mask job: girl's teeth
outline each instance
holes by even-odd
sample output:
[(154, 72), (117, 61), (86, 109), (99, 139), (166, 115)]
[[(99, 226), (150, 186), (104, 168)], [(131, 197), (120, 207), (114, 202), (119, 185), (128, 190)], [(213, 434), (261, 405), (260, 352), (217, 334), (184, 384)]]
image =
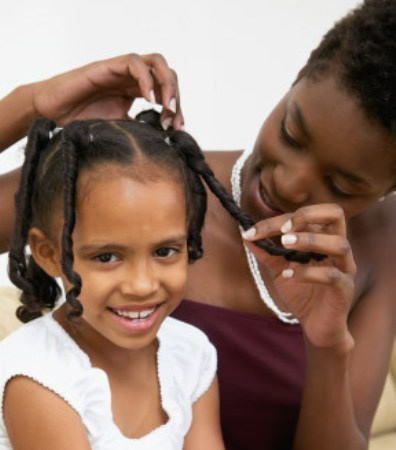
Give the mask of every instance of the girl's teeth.
[(154, 308), (148, 309), (138, 312), (134, 311), (130, 311), (114, 310), (115, 311), (117, 315), (131, 319), (142, 319), (146, 318), (152, 314), (152, 313), (155, 309), (155, 306)]

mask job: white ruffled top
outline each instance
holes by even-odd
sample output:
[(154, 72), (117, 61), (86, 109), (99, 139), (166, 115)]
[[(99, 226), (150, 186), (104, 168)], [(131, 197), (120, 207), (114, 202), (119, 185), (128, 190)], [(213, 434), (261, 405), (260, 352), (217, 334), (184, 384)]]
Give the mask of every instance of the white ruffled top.
[(162, 407), (168, 416), (169, 421), (140, 438), (126, 438), (113, 421), (111, 405), (111, 391), (107, 375), (103, 370), (92, 366), (88, 356), (53, 318), (51, 313), (23, 326), (0, 342), (0, 403), (1, 407), (0, 428), (0, 450), (12, 449), (3, 420), (3, 406), (4, 389), (8, 380), (17, 375), (23, 375), (31, 378), (63, 398), (79, 415), (86, 429), (92, 450), (122, 450), (126, 449), (175, 450), (182, 450), (184, 438), (189, 429), (192, 419), (192, 404), (210, 387), (216, 372), (217, 359), (215, 349), (204, 333), (193, 326), (169, 317), (162, 324), (157, 335), (159, 343), (157, 354), (158, 374), (161, 396)]

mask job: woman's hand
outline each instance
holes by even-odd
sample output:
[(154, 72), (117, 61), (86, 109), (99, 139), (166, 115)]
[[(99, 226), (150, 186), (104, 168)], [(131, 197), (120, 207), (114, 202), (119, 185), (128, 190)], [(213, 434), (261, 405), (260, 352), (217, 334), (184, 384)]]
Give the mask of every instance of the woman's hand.
[(255, 254), (260, 262), (266, 264), (273, 275), (275, 287), (285, 305), (278, 305), (283, 309), (290, 311), (299, 320), (309, 342), (314, 346), (332, 348), (341, 352), (350, 350), (353, 345), (353, 339), (348, 329), (347, 322), (353, 299), (356, 267), (346, 233), (346, 223), (342, 208), (334, 204), (320, 204), (301, 208), (292, 213), (279, 216), (258, 222), (255, 226), (256, 234), (250, 241), (282, 235), (281, 241), (285, 248), (306, 251), (311, 251), (328, 255), (326, 259), (320, 262), (311, 262), (305, 265), (287, 262), (283, 257), (272, 257), (256, 247), (252, 242), (246, 242), (248, 246)]
[(164, 127), (171, 125), (178, 129), (183, 125), (184, 121), (180, 106), (180, 97), (176, 73), (169, 67), (164, 57), (158, 54), (142, 55), (128, 54), (101, 61), (96, 62), (33, 84), (33, 106), (38, 114), (52, 119), (60, 125), (75, 119), (99, 118), (125, 118), (134, 100), (139, 97), (143, 97), (149, 101), (164, 105), (161, 120)]

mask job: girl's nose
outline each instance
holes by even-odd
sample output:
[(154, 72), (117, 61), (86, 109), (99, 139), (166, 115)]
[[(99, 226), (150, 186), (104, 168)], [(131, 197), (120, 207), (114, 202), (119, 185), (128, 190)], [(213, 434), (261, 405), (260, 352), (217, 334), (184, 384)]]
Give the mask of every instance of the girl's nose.
[(125, 272), (121, 287), (123, 294), (133, 296), (137, 299), (146, 299), (154, 295), (157, 291), (159, 287), (159, 281), (155, 271), (148, 262), (141, 262), (132, 266), (129, 270)]
[(292, 204), (298, 207), (308, 203), (311, 199), (312, 194), (315, 190), (314, 169), (308, 163), (301, 163), (297, 164), (278, 164), (273, 171), (273, 187), (277, 196), (286, 203)]

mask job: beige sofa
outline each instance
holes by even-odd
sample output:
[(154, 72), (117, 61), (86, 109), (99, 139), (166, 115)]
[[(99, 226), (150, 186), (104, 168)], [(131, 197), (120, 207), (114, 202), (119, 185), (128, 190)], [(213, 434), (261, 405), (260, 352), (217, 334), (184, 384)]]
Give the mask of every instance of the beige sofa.
[[(386, 382), (384, 390), (374, 421), (370, 443), (369, 450), (396, 450), (396, 345), (392, 356), (391, 367)], [(18, 294), (17, 290), (11, 287), (0, 287), (0, 340), (14, 329), (21, 325), (15, 316), (15, 310), (18, 304)]]
[(395, 344), (393, 351), (389, 373), (387, 377), (382, 397), (379, 404), (374, 421), (372, 429), (369, 450), (396, 450), (396, 346)]

